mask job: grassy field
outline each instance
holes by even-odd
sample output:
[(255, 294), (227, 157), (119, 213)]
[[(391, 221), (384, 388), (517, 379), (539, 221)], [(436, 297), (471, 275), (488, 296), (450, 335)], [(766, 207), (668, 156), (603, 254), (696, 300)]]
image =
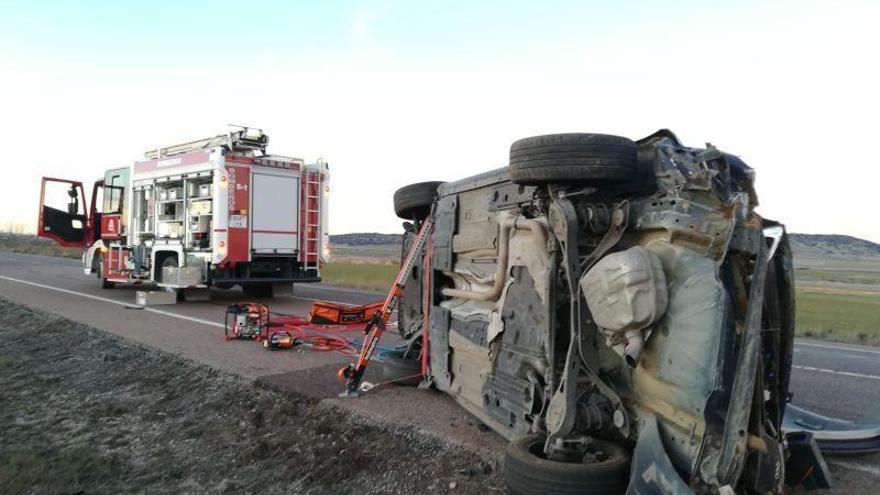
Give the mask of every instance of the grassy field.
[(877, 285), (880, 291), (880, 272), (845, 270), (838, 271), (816, 270), (798, 270), (796, 273), (796, 280), (801, 283), (814, 282), (831, 282), (849, 284), (862, 284)]
[(323, 266), (321, 272), (322, 280), (327, 283), (333, 285), (380, 291), (387, 291), (393, 283), (400, 265), (394, 264), (332, 262)]
[(847, 258), (839, 259), (831, 257), (813, 258), (806, 256), (799, 258), (795, 256), (796, 302), (796, 322), (798, 335), (803, 337), (863, 344), (880, 345), (880, 260), (868, 258)]
[(880, 292), (873, 294), (868, 293), (854, 294), (827, 292), (811, 289), (799, 289), (796, 293), (796, 318), (797, 334), (803, 337), (875, 345), (880, 345)]
[(14, 234), (6, 234), (0, 233), (0, 251), (61, 257), (76, 258), (80, 258), (82, 254), (82, 248), (67, 248), (59, 246), (50, 240), (33, 236), (22, 236)]

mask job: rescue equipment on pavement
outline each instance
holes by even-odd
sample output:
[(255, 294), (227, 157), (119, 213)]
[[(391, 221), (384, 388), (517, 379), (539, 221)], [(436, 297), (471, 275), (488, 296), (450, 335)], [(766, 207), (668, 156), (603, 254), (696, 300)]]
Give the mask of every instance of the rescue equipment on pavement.
[(274, 328), (267, 328), (267, 335), (262, 340), (263, 347), (269, 350), (280, 349), (290, 349), (302, 343), (302, 342), (295, 338), (291, 331), (282, 326)]
[(339, 370), (336, 376), (342, 381), (346, 381), (346, 387), (340, 397), (357, 397), (360, 384), (373, 353), (391, 315), (397, 307), (406, 281), (412, 272), (416, 259), (427, 242), (433, 223), (432, 215), (429, 215), (422, 225), (418, 235), (403, 263), (389, 292), (380, 309), (373, 314), (364, 329), (365, 336), (357, 361)]
[(264, 304), (245, 302), (233, 304), (227, 307), (224, 322), (224, 336), (225, 340), (241, 339), (246, 340), (258, 340), (264, 336), (269, 325), (269, 308)]
[(380, 301), (358, 306), (350, 306), (331, 302), (318, 301), (313, 304), (309, 319), (311, 323), (324, 324), (348, 324), (365, 323), (371, 320), (374, 314), (381, 310), (384, 301)]
[(254, 340), (261, 343), (266, 350), (302, 348), (314, 351), (334, 351), (355, 356), (359, 351), (355, 344), (342, 337), (333, 335), (331, 333), (361, 331), (360, 324), (326, 325), (312, 323), (310, 320), (295, 316), (271, 312), (267, 305), (246, 302), (232, 304), (227, 307), (224, 329), (224, 340)]

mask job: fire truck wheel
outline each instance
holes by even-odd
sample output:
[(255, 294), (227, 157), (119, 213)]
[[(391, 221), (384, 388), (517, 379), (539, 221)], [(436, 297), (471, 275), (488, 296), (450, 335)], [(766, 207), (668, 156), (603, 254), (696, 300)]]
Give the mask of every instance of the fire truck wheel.
[(563, 183), (576, 182), (597, 184), (627, 181), (638, 177), (637, 143), (623, 137), (599, 134), (573, 133), (571, 134), (554, 134), (530, 137), (518, 140), (511, 145), (509, 166), (511, 179), (515, 184), (537, 185), (549, 183)]
[(429, 214), (431, 206), (437, 194), (437, 188), (444, 182), (440, 181), (432, 181), (411, 184), (398, 189), (394, 194), (393, 199), (395, 212), (398, 217), (409, 220), (423, 220)]
[(421, 370), (421, 360), (417, 358), (406, 358), (403, 351), (392, 351), (383, 355), (383, 377), (384, 381), (406, 386), (416, 386), (422, 381)]
[(97, 263), (95, 270), (99, 284), (102, 289), (107, 289), (112, 288), (115, 286), (114, 282), (108, 281), (103, 275), (103, 260), (101, 256), (97, 257), (95, 262)]

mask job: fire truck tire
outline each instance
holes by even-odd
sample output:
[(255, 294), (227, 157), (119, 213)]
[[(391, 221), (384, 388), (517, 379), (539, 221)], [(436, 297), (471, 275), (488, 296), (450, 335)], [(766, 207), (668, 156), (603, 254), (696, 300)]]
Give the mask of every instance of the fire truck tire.
[(406, 386), (416, 386), (422, 381), (421, 370), (421, 360), (417, 358), (406, 358), (403, 351), (392, 351), (383, 355), (383, 380), (394, 384)]
[(437, 188), (445, 182), (439, 181), (430, 181), (411, 184), (398, 189), (394, 194), (393, 199), (395, 212), (398, 217), (409, 220), (423, 220), (429, 213), (437, 193)]
[(509, 445), (505, 454), (504, 473), (509, 493), (516, 495), (538, 495), (547, 493), (572, 495), (579, 494), (611, 495), (625, 493), (629, 481), (630, 453), (621, 446), (601, 439), (593, 439), (592, 449), (602, 457), (592, 462), (565, 462), (547, 459), (543, 452), (545, 437), (539, 434), (529, 436), (513, 442)]
[(109, 289), (115, 286), (114, 282), (108, 281), (103, 275), (103, 260), (101, 256), (97, 256), (95, 260), (96, 265), (95, 268), (95, 273), (96, 273), (100, 288), (105, 289)]
[(252, 298), (273, 298), (273, 288), (272, 284), (248, 284), (242, 286), (242, 289), (244, 296)]
[(513, 182), (518, 184), (533, 185), (573, 182), (600, 184), (622, 182), (638, 177), (637, 143), (623, 137), (601, 134), (573, 133), (571, 134), (554, 134), (530, 137), (518, 140), (510, 146), (510, 175)]

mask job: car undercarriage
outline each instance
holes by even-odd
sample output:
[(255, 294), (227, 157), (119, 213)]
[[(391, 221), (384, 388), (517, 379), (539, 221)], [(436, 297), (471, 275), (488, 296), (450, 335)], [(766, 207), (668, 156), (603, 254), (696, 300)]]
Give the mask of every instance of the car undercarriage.
[(399, 328), (404, 337), (423, 337), (429, 357), (429, 382), (511, 442), (506, 459), (507, 480), (511, 493), (781, 493), (785, 482), (786, 440), (782, 424), (787, 402), (794, 330), (794, 308), (791, 254), (783, 225), (758, 216), (753, 171), (741, 160), (712, 146), (687, 148), (669, 131), (663, 130), (638, 141), (601, 134), (561, 134), (526, 138), (512, 144), (509, 166), (455, 182), (412, 184), (394, 195), (397, 214), (407, 219), (404, 252), (429, 214), (435, 222), (429, 244), (400, 301)]

